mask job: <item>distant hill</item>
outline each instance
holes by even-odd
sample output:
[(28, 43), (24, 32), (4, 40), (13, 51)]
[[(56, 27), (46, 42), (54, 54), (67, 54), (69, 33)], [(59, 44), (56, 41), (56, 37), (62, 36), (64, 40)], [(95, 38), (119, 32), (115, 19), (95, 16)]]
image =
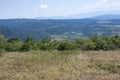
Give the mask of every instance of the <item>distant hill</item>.
[[(67, 16), (50, 16), (50, 17), (37, 17), (33, 19), (42, 19), (43, 20), (44, 19), (45, 20), (45, 19), (84, 19), (84, 18), (99, 19), (100, 20), (120, 19), (120, 15), (118, 13), (120, 13), (120, 12), (113, 13), (113, 12), (101, 12), (101, 11), (97, 11), (97, 12), (84, 12), (85, 13), (71, 14), (71, 15), (67, 15)], [(117, 13), (117, 14), (116, 13)]]
[(83, 13), (73, 14), (65, 16), (57, 16), (45, 17), (37, 17), (34, 19), (43, 19), (41, 20), (46, 19), (79, 19), (90, 18), (94, 16), (95, 16), (96, 13), (96, 17), (98, 12), (94, 13), (96, 12), (90, 12), (88, 13)]
[(50, 19), (66, 19), (66, 17), (62, 16), (52, 16), (50, 17), (37, 17), (34, 19), (39, 19), (43, 20)]
[(92, 17), (92, 19), (105, 20), (116, 19), (120, 19), (120, 15), (117, 15), (110, 14), (106, 15), (102, 15), (94, 17)]
[(83, 37), (84, 38), (88, 37), (94, 34), (96, 34), (100, 36), (112, 36), (116, 34), (116, 33), (120, 34), (120, 19), (105, 20), (89, 19), (75, 19), (59, 20), (54, 20), (48, 19), (50, 20), (31, 19), (1, 19), (0, 22), (0, 32), (5, 35), (6, 38), (13, 37), (17, 37), (22, 40), (23, 40), (28, 36), (35, 39), (36, 40), (40, 40), (46, 37), (49, 37), (56, 40), (66, 39), (70, 39), (73, 40), (79, 37)]

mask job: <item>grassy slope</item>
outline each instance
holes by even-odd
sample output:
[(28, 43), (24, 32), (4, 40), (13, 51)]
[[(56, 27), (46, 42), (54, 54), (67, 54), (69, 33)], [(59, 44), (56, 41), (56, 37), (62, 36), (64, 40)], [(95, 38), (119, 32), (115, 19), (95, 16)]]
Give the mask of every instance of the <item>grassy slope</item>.
[(62, 52), (56, 51), (32, 51), (30, 52), (16, 52), (4, 53), (0, 59), (0, 80), (120, 80), (120, 52), (118, 51), (96, 51), (88, 51), (90, 52), (84, 51), (66, 51)]

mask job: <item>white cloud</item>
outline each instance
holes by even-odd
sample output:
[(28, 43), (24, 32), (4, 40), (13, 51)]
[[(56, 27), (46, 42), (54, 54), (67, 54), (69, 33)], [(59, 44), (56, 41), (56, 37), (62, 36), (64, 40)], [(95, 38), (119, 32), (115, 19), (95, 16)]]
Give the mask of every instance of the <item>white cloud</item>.
[(48, 5), (44, 4), (42, 4), (41, 3), (40, 8), (48, 8)]

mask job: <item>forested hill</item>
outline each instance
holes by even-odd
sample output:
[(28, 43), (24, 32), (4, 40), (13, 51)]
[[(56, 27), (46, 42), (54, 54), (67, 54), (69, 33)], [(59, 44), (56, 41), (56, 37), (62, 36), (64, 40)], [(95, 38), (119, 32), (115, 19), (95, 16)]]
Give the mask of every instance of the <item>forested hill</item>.
[(90, 36), (94, 34), (96, 34), (100, 36), (112, 36), (116, 34), (120, 34), (120, 19), (104, 20), (87, 19), (74, 19), (58, 20), (54, 20), (50, 19), (48, 20), (32, 19), (1, 19), (0, 22), (0, 33), (2, 33), (7, 38), (12, 37), (16, 37), (22, 40), (23, 40), (28, 36), (36, 40), (39, 40), (45, 37), (50, 37), (50, 38), (59, 40), (62, 39), (75, 39), (79, 37), (86, 37)]

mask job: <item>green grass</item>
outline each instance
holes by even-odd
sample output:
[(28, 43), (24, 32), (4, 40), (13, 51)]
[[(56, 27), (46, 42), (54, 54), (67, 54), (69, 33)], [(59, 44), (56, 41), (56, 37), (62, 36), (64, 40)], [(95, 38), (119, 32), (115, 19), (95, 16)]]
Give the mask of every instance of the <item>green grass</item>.
[(2, 56), (0, 58), (0, 80), (120, 80), (120, 52), (118, 51), (60, 51), (55, 50), (51, 51), (39, 51), (21, 52), (9, 52), (2, 54)]
[[(50, 36), (56, 40), (75, 40), (80, 37), (82, 37), (82, 35), (74, 35), (70, 34), (72, 35), (60, 34), (62, 35), (52, 35)], [(85, 38), (84, 36), (83, 38)]]

